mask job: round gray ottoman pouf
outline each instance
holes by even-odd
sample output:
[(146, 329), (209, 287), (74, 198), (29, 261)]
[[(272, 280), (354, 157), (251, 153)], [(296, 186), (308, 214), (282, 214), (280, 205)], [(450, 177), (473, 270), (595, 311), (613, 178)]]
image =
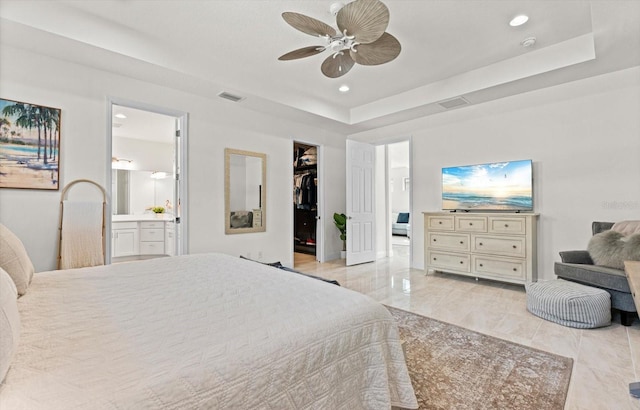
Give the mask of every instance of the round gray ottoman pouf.
[(539, 317), (565, 326), (577, 328), (594, 328), (611, 325), (611, 306), (610, 295), (607, 291), (573, 282), (557, 279), (549, 281), (528, 283), (525, 286), (528, 311)]

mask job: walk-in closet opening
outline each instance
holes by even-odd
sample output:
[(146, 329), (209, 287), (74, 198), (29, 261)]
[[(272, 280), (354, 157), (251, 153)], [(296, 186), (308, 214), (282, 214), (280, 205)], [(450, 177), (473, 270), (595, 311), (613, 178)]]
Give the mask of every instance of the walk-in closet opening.
[(294, 244), (294, 264), (317, 260), (319, 243), (318, 226), (319, 217), (318, 208), (318, 146), (294, 142), (293, 147), (293, 186)]

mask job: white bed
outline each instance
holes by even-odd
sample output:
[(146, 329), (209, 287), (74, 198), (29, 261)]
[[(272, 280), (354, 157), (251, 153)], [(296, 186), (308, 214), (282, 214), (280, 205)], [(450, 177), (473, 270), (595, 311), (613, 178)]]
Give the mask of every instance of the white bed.
[(0, 391), (0, 409), (178, 409), (201, 408), (228, 409), (383, 409), (392, 407), (418, 408), (408, 374), (395, 323), (385, 308), (366, 296), (328, 283), (226, 255), (202, 254), (36, 274), (26, 294), (17, 300), (22, 326), (19, 345)]

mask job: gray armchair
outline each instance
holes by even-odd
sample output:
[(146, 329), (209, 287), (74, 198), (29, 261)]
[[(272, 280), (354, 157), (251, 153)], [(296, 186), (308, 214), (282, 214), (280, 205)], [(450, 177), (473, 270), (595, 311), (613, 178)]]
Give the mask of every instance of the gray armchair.
[[(630, 326), (636, 315), (636, 308), (631, 293), (628, 281), (623, 270), (602, 266), (595, 265), (589, 254), (586, 250), (560, 251), (561, 262), (556, 262), (554, 266), (554, 272), (559, 278), (603, 289), (610, 293), (612, 309), (620, 310), (621, 318), (621, 323), (626, 326)], [(592, 235), (611, 229), (614, 223), (606, 222), (592, 222)]]

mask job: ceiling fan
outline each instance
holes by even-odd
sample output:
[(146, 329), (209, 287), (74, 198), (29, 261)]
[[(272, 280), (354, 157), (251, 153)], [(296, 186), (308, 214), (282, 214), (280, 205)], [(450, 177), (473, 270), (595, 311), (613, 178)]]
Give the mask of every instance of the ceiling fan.
[[(310, 35), (318, 37), (324, 41), (324, 45), (304, 47), (282, 55), (278, 59), (282, 61), (298, 59), (315, 55), (328, 49), (332, 54), (321, 64), (321, 70), (324, 75), (331, 78), (337, 78), (346, 74), (357, 63), (363, 65), (377, 65), (389, 62), (396, 58), (401, 50), (401, 45), (395, 37), (385, 31), (389, 22), (389, 10), (380, 0), (355, 0), (339, 9), (336, 16), (336, 22), (340, 32), (338, 32), (332, 27), (314, 18), (294, 12), (285, 12), (281, 15), (287, 23), (296, 29)], [(332, 10), (342, 6), (338, 3), (331, 6)]]

